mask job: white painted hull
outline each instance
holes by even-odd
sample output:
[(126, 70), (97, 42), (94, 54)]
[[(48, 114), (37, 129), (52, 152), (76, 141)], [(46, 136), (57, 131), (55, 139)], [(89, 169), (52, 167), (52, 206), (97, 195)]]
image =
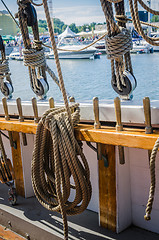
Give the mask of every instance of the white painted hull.
[[(90, 52), (76, 52), (78, 53), (74, 52), (67, 52), (63, 51), (62, 53), (62, 51), (58, 51), (59, 57), (59, 59), (94, 59), (94, 52), (96, 51)], [(54, 59), (54, 55), (51, 53), (46, 55), (48, 56), (47, 57), (50, 59)]]

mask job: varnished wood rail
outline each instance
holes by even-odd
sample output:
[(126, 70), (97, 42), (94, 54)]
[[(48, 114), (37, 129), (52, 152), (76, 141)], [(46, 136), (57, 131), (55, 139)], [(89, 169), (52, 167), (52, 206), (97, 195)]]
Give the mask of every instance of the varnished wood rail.
[[(117, 132), (115, 128), (111, 127), (102, 127), (99, 129), (94, 129), (93, 125), (83, 124), (79, 124), (75, 129), (75, 135), (78, 140), (93, 142), (112, 145), (119, 145), (127, 147), (135, 148), (148, 149), (152, 149), (154, 145), (155, 142), (159, 136), (159, 131), (157, 130), (152, 134), (145, 134), (145, 133), (144, 129), (138, 129), (124, 128), (122, 132)], [(25, 120), (25, 122), (20, 122), (17, 120), (13, 120), (7, 121), (3, 118), (0, 118), (0, 129), (9, 131), (20, 132), (31, 134), (35, 134), (36, 132), (37, 124), (30, 120)]]
[[(115, 127), (102, 127), (99, 129), (94, 129), (94, 126), (89, 124), (79, 124), (75, 128), (75, 135), (78, 140), (100, 143), (102, 144), (102, 152), (104, 155), (106, 154), (109, 164), (108, 168), (104, 168), (104, 159), (98, 161), (99, 183), (99, 205), (100, 225), (116, 232), (117, 221), (116, 223), (117, 216), (116, 206), (116, 165), (115, 146), (121, 145), (119, 146), (147, 149), (149, 150), (153, 148), (155, 142), (159, 136), (159, 129), (152, 134), (146, 134), (144, 129), (123, 128), (123, 131), (116, 131)], [(4, 118), (0, 118), (0, 129), (14, 132), (14, 139), (17, 143), (17, 149), (12, 148), (12, 155), (15, 174), (15, 179), (16, 187), (18, 195), (25, 196), (25, 189), (23, 175), (22, 157), (20, 143), (19, 132), (30, 134), (36, 134), (37, 124), (32, 120), (25, 120), (25, 122), (20, 122), (17, 120), (11, 119), (10, 121), (6, 121)]]

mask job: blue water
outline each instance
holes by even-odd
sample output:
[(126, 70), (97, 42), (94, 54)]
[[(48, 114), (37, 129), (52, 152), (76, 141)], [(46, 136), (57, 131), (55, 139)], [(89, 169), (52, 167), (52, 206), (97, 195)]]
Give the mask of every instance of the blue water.
[[(61, 65), (66, 88), (70, 95), (76, 97), (74, 98), (78, 101), (92, 100), (93, 96), (98, 96), (100, 100), (107, 99), (114, 99), (117, 95), (112, 88), (111, 84), (110, 61), (106, 57), (106, 55), (102, 55), (100, 59), (90, 60), (61, 60)], [(134, 72), (134, 74), (137, 80), (137, 87), (134, 92), (134, 99), (140, 100), (146, 96), (149, 96), (151, 100), (159, 100), (159, 54), (154, 52), (153, 54), (131, 55)], [(35, 96), (30, 87), (28, 71), (27, 67), (23, 66), (23, 62), (21, 62), (10, 60), (10, 70), (14, 88), (13, 99), (19, 97), (23, 100), (31, 100), (31, 98)], [(48, 75), (48, 80), (50, 89), (47, 95), (49, 97), (54, 97), (56, 102), (62, 100), (62, 96), (58, 88), (51, 78)], [(57, 73), (55, 64), (55, 60), (49, 59), (51, 60), (47, 60), (48, 65)], [(0, 92), (0, 98), (2, 98), (2, 94)]]

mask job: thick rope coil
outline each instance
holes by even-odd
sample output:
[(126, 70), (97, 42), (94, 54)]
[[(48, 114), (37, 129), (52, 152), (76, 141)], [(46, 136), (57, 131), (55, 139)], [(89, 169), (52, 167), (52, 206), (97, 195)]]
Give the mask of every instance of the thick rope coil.
[[(82, 151), (74, 137), (74, 132), (71, 126), (65, 107), (47, 110), (43, 115), (37, 127), (36, 137), (34, 147), (32, 163), (32, 181), (35, 194), (38, 200), (43, 206), (49, 210), (61, 213), (63, 219), (64, 229), (64, 239), (68, 239), (68, 232), (67, 215), (74, 215), (83, 212), (88, 206), (91, 197), (92, 189), (91, 191), (90, 174), (88, 164)], [(78, 104), (75, 104), (70, 107), (70, 110), (76, 109), (71, 115), (73, 127), (79, 122), (79, 109)], [(74, 192), (74, 198), (72, 202), (69, 199), (71, 192)], [(73, 186), (71, 182), (71, 177), (74, 181)]]
[[(47, 71), (51, 77), (55, 82), (58, 86), (59, 87), (60, 87), (59, 85), (59, 81), (56, 75), (55, 74), (46, 63), (46, 57), (45, 59), (44, 49), (42, 48), (41, 50), (37, 50), (35, 49), (37, 45), (36, 45), (34, 49), (30, 48), (32, 49), (23, 49), (23, 53), (24, 59), (23, 61), (25, 66), (32, 67), (32, 68), (39, 67), (44, 67), (45, 69), (45, 71)], [(39, 43), (38, 48), (42, 45), (40, 44)], [(69, 96), (69, 93), (67, 93), (67, 96)], [(36, 44), (38, 44), (37, 42)]]
[(145, 213), (146, 213), (144, 217), (147, 221), (151, 219), (151, 215), (152, 207), (154, 199), (155, 191), (156, 180), (155, 171), (155, 164), (156, 156), (158, 151), (159, 145), (159, 137), (156, 141), (151, 154), (150, 161), (150, 168), (151, 180), (151, 184), (149, 192), (149, 197), (146, 208)]
[(108, 59), (113, 59), (117, 61), (121, 59), (123, 55), (130, 51), (132, 48), (132, 40), (130, 31), (124, 28), (122, 28), (122, 31), (116, 35), (114, 36), (108, 37), (110, 36), (106, 36), (105, 40), (106, 44), (106, 48), (107, 56)]
[(33, 49), (23, 49), (23, 53), (24, 59), (23, 61), (25, 66), (34, 67), (34, 68), (37, 67), (41, 67), (46, 65), (46, 61), (44, 53), (44, 50), (43, 49), (38, 51), (39, 50)]

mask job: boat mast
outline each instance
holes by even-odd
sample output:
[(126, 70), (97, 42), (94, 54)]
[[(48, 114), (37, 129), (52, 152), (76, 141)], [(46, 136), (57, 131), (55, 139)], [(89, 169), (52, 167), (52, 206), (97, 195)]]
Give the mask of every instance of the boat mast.
[(53, 12), (53, 5), (52, 0), (48, 0), (50, 1), (47, 3), (49, 3), (49, 7), (51, 19), (53, 30), (54, 32), (54, 25)]
[[(151, 26), (148, 26), (148, 36), (150, 36), (151, 30)], [(151, 0), (149, 0), (147, 1), (149, 8), (151, 8)], [(148, 23), (150, 23), (150, 12), (148, 10)]]

